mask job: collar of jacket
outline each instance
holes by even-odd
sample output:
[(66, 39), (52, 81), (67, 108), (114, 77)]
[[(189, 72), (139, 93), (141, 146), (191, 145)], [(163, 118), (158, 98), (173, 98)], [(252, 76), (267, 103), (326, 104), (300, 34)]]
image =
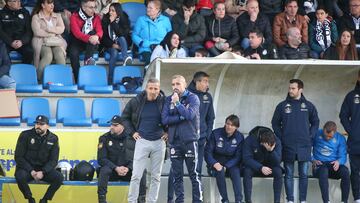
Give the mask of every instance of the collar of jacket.
[(192, 92), (196, 94), (199, 94), (203, 95), (208, 93), (209, 88), (205, 91), (207, 92), (202, 92), (196, 89), (196, 83), (192, 80), (188, 86), (187, 89)]
[[(38, 14), (40, 19), (45, 19), (45, 16), (43, 11), (41, 9)], [(54, 15), (54, 12), (50, 14), (51, 19), (52, 18), (56, 18), (56, 15)]]
[(301, 96), (299, 100), (294, 99), (289, 96), (289, 94), (287, 94), (286, 100), (290, 102), (292, 101), (296, 101), (305, 102), (306, 100), (305, 95), (304, 97), (303, 93), (301, 93)]

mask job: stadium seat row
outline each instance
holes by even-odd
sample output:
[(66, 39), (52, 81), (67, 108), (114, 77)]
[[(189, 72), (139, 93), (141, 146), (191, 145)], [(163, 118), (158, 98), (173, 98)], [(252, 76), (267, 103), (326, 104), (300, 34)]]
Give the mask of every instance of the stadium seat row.
[(56, 119), (52, 118), (50, 114), (50, 108), (49, 101), (44, 98), (24, 98), (21, 103), (21, 118), (0, 118), (0, 126), (19, 126), (21, 122), (27, 123), (28, 126), (33, 126), (36, 116), (40, 115), (44, 115), (48, 117), (50, 126), (54, 126), (58, 123), (62, 123), (64, 127), (65, 126), (75, 126), (73, 127), (81, 126), (83, 127), (92, 126), (92, 123), (97, 123), (100, 127), (110, 126), (107, 122), (111, 119), (113, 115), (121, 115), (121, 103), (117, 100), (109, 98), (98, 98), (93, 100), (92, 104), (91, 115), (91, 119), (86, 117), (86, 111), (85, 104), (83, 100), (79, 98), (67, 98), (59, 99), (57, 102)]

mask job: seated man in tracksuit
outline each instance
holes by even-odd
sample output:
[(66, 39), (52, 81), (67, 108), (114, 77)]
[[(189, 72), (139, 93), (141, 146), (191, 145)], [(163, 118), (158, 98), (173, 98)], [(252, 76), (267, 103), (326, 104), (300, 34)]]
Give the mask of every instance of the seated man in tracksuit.
[(244, 136), (237, 130), (239, 128), (240, 124), (238, 116), (234, 115), (231, 115), (226, 118), (224, 127), (215, 129), (209, 138), (207, 143), (205, 147), (205, 152), (204, 157), (207, 164), (210, 170), (210, 173), (215, 175), (217, 184), (223, 203), (229, 203), (227, 192), (225, 177), (225, 174), (228, 173), (232, 181), (235, 198), (235, 203), (240, 203), (242, 200), (241, 184), (240, 171), (240, 164), (242, 153), (242, 148), (244, 140)]
[(268, 128), (260, 126), (256, 126), (253, 130), (250, 131), (249, 136), (245, 140), (243, 152), (243, 162), (245, 166), (243, 171), (244, 175), (243, 183), (244, 185), (245, 203), (251, 203), (252, 183), (252, 176), (270, 176), (274, 177), (273, 183), (274, 199), (274, 203), (280, 203), (280, 199), (282, 186), (283, 182), (282, 177), (282, 169), (280, 165), (281, 161), (282, 151), (282, 146), (279, 138)]
[(328, 178), (341, 179), (341, 183), (340, 185), (342, 194), (341, 199), (342, 203), (347, 203), (349, 194), (350, 186), (350, 180), (349, 171), (345, 164), (347, 160), (347, 152), (346, 141), (343, 135), (337, 132), (337, 128), (336, 124), (332, 121), (325, 122), (324, 128), (319, 130), (314, 138), (313, 143), (313, 155), (312, 159), (313, 165), (313, 175), (319, 179), (319, 185), (321, 190), (322, 198), (324, 203), (328, 203), (330, 199), (329, 198), (329, 187)]

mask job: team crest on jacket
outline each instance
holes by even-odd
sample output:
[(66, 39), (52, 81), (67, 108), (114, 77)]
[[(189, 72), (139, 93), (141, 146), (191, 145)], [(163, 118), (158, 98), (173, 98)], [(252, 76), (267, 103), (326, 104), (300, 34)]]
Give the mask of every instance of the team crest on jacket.
[(20, 19), (24, 19), (24, 15), (23, 14), (19, 14), (18, 16)]
[(109, 147), (110, 146), (114, 145), (113, 144), (111, 140), (108, 142)]
[(203, 100), (208, 100), (209, 99), (207, 95), (205, 93), (203, 96)]
[(35, 139), (33, 137), (30, 142), (32, 144), (36, 143), (35, 142)]
[(224, 142), (220, 141), (217, 143), (217, 147), (222, 148), (223, 147), (223, 143)]
[(354, 98), (354, 102), (355, 104), (359, 104), (360, 102), (360, 98), (359, 94), (355, 94)]
[(175, 154), (175, 149), (173, 148), (171, 148), (170, 153), (170, 154), (174, 155), (172, 154)]
[(268, 53), (266, 49), (265, 48), (262, 52), (262, 55), (267, 55)]
[(307, 107), (305, 103), (301, 103), (301, 111), (307, 111), (309, 110), (305, 107)]
[(292, 112), (291, 105), (290, 104), (286, 104), (285, 107), (285, 113), (289, 114), (290, 113)]
[(232, 141), (232, 144), (236, 144), (237, 142), (238, 141), (234, 138)]

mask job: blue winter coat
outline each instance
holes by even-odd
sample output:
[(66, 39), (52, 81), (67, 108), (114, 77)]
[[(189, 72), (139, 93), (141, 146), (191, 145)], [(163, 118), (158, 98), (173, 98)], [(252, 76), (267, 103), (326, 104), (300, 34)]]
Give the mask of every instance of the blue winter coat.
[(261, 145), (258, 137), (253, 135), (249, 135), (245, 140), (243, 150), (243, 162), (246, 167), (250, 167), (252, 169), (260, 172), (262, 167), (264, 166), (271, 167), (280, 166), (282, 155), (282, 147), (280, 139), (276, 137), (274, 150), (271, 152), (267, 151), (265, 147)]
[(199, 109), (200, 115), (200, 138), (208, 138), (211, 134), (213, 127), (215, 116), (213, 105), (213, 99), (211, 95), (208, 91), (206, 92), (201, 92), (197, 90), (196, 91), (196, 86), (194, 81), (193, 81), (189, 84), (188, 89), (189, 91), (197, 95), (200, 101), (200, 111)]
[(172, 30), (171, 24), (169, 18), (161, 14), (153, 21), (147, 15), (143, 16), (140, 16), (137, 20), (134, 29), (132, 33), (132, 39), (135, 44), (139, 47), (139, 53), (146, 52), (151, 52), (150, 45), (155, 45), (160, 44), (160, 43), (164, 38), (166, 34)]
[(278, 104), (275, 110), (272, 120), (272, 127), (275, 133), (281, 140), (283, 149), (282, 153), (283, 157), (283, 161), (287, 162), (296, 161), (294, 160), (303, 161), (311, 161), (311, 155), (312, 139), (318, 129), (319, 125), (319, 120), (317, 111), (315, 106), (302, 95), (299, 100), (292, 99), (289, 95), (285, 100)]
[(179, 105), (175, 105), (171, 103), (171, 96), (173, 95), (167, 97), (164, 104), (162, 114), (162, 121), (163, 125), (167, 125), (168, 129), (169, 143), (174, 145), (174, 141), (186, 143), (199, 140), (200, 134), (200, 119), (199, 110), (200, 102), (197, 96), (186, 89), (182, 96), (181, 96)]
[(360, 154), (360, 82), (357, 82), (357, 84), (354, 90), (348, 93), (345, 98), (341, 107), (341, 110), (339, 115), (341, 123), (348, 134), (348, 138), (347, 142), (348, 148), (348, 153), (351, 154)]
[(219, 162), (219, 163), (227, 168), (230, 168), (235, 166), (239, 166), (242, 156), (242, 150), (244, 141), (244, 137), (237, 129), (232, 136), (228, 137), (224, 127), (221, 128), (218, 128), (212, 131), (208, 141), (205, 146), (205, 150), (204, 157), (209, 167), (212, 167), (215, 163)]
[(314, 136), (313, 149), (313, 160), (318, 160), (322, 162), (330, 162), (338, 160), (340, 164), (341, 165), (345, 165), (347, 158), (346, 145), (346, 141), (344, 137), (344, 136), (337, 132), (335, 133), (333, 138), (329, 140), (324, 139), (323, 129), (319, 129), (315, 137)]

